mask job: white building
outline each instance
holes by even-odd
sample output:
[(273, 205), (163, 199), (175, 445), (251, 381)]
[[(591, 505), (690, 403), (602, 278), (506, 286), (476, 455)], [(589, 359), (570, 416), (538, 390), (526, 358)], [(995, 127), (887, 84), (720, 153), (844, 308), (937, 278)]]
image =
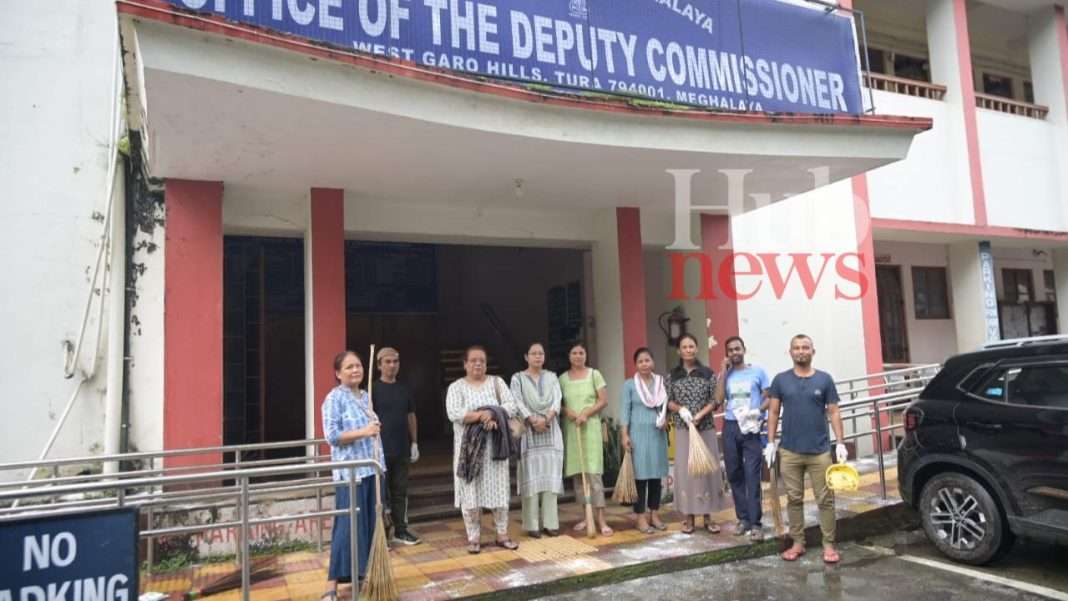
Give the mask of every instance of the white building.
[[(740, 332), (754, 362), (785, 370), (788, 337), (802, 331), (816, 339), (818, 365), (841, 378), (881, 371), (886, 364), (938, 362), (993, 337), (1062, 332), (1068, 291), (1068, 32), (1063, 5), (1054, 1), (859, 0), (870, 48), (864, 115), (718, 112), (555, 90), (420, 66), (394, 58), (335, 48), (216, 15), (223, 2), (144, 0), (8, 3), (0, 28), (4, 91), (0, 171), (14, 215), (1, 237), (11, 267), (3, 307), (5, 408), (0, 455), (10, 462), (38, 457), (72, 397), (71, 410), (49, 456), (296, 439), (317, 434), (317, 406), (333, 382), (330, 360), (341, 348), (388, 344), (402, 350), (402, 374), (418, 390), (421, 428), (428, 442), (445, 429), (440, 392), (455, 368), (455, 351), (471, 343), (486, 344), (497, 367), (508, 372), (529, 340), (545, 340), (558, 361), (571, 341), (585, 339), (615, 398), (636, 346), (652, 345), (662, 368), (673, 360), (657, 322), (663, 314), (681, 305), (692, 331), (719, 341)], [(689, 232), (698, 250), (681, 250), (675, 206), (680, 180), (692, 183), (692, 204), (718, 206), (694, 213)], [(989, 245), (996, 290), (985, 290), (980, 249)], [(301, 11), (337, 3), (288, 3)]]

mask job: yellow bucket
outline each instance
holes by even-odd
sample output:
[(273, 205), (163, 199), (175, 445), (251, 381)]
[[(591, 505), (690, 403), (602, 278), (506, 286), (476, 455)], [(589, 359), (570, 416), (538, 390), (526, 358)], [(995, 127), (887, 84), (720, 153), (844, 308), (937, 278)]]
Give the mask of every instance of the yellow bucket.
[(833, 464), (827, 468), (825, 476), (828, 486), (835, 491), (855, 491), (859, 488), (860, 476), (856, 469), (850, 465), (844, 464)]

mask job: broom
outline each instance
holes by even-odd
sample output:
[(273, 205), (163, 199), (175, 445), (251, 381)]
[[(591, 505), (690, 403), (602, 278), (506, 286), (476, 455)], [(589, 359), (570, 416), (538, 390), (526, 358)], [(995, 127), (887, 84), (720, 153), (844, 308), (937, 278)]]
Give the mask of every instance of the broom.
[(624, 455), (617, 478), (612, 497), (612, 501), (625, 505), (632, 504), (637, 501), (637, 491), (631, 451), (627, 449)]
[[(226, 574), (198, 589), (193, 589), (185, 593), (181, 598), (188, 601), (225, 592), (242, 586), (242, 573), (240, 567), (237, 570)], [(250, 585), (284, 575), (277, 567), (278, 556), (272, 556), (252, 561), (250, 567)]]
[(577, 426), (577, 433), (578, 439), (577, 443), (580, 465), (582, 466), (581, 479), (582, 477), (585, 511), (585, 516), (587, 537), (592, 539), (596, 537), (593, 516), (593, 511), (590, 487), (586, 472), (586, 466), (584, 458), (584, 443), (583, 430), (584, 426)]
[(780, 552), (790, 548), (793, 544), (792, 538), (786, 534), (782, 517), (782, 510), (778, 484), (780, 476), (780, 468), (779, 461), (776, 459), (771, 475), (771, 479), (769, 495), (775, 532), (775, 536), (781, 540), (780, 548)]
[[(381, 492), (381, 478), (377, 476), (375, 481), (376, 503), (376, 522), (371, 547), (363, 593), (365, 597), (371, 601), (394, 601), (399, 598), (399, 592), (392, 570), (385, 530)], [(375, 345), (370, 346), (368, 389), (368, 399), (370, 407), (372, 398), (374, 355)], [(376, 443), (376, 458), (380, 461), (384, 460), (378, 451), (379, 447)], [(377, 417), (371, 409), (371, 417), (377, 421)]]
[(694, 423), (691, 420), (688, 424), (689, 436), (688, 471), (691, 476), (702, 476), (714, 473), (718, 468), (708, 448), (701, 437)]

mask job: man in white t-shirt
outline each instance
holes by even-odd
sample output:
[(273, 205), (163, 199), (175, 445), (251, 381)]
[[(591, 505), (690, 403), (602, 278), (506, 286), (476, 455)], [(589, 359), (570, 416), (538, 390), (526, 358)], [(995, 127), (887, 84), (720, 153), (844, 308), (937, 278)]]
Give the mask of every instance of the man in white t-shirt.
[(763, 541), (761, 485), (761, 471), (763, 444), (759, 431), (767, 405), (768, 376), (761, 367), (745, 364), (745, 343), (739, 336), (732, 336), (725, 341), (726, 356), (722, 364), (715, 392), (717, 402), (726, 401), (722, 441), (724, 446), (724, 457), (727, 476), (731, 488), (738, 521), (733, 533), (738, 536), (749, 535), (752, 541)]

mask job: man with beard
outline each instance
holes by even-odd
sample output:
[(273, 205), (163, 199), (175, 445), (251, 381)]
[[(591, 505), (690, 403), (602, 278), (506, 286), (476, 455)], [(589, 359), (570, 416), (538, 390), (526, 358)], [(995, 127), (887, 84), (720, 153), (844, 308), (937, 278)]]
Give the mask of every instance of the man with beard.
[[(803, 511), (804, 477), (808, 473), (819, 509), (819, 518), (822, 535), (824, 563), (839, 563), (840, 557), (835, 547), (836, 530), (834, 497), (826, 482), (826, 470), (832, 463), (827, 422), (829, 416), (836, 437), (835, 456), (840, 463), (849, 457), (844, 441), (843, 425), (838, 406), (839, 399), (833, 379), (829, 374), (811, 367), (815, 351), (812, 339), (801, 333), (790, 340), (790, 353), (794, 367), (776, 375), (769, 389), (770, 402), (768, 428), (769, 442), (765, 449), (765, 459), (771, 468), (779, 448), (780, 469), (787, 492), (790, 535), (794, 542), (781, 556), (785, 561), (795, 561), (805, 554), (804, 515)], [(782, 431), (781, 450), (775, 440), (780, 414), (782, 408)]]

